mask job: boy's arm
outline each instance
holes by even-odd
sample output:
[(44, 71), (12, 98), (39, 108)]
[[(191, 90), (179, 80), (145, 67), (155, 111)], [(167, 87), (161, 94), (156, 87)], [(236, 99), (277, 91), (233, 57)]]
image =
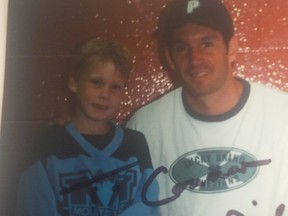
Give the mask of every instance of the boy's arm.
[(45, 216), (57, 216), (57, 211), (55, 197), (49, 181), (48, 177), (42, 164), (40, 161), (38, 161), (26, 170), (23, 174), (20, 180), (18, 187), (17, 201), (16, 214), (18, 216), (34, 216), (38, 215)]
[[(133, 215), (142, 216), (148, 216), (146, 215), (156, 216), (160, 215), (158, 207), (153, 207), (146, 205), (143, 201), (142, 197), (145, 196), (147, 200), (152, 202), (154, 201), (158, 201), (159, 189), (158, 181), (154, 178), (152, 182), (149, 182), (148, 187), (144, 188), (144, 185), (147, 183), (148, 179), (154, 171), (152, 163), (149, 149), (147, 141), (144, 135), (138, 131), (137, 134), (137, 138), (132, 139), (130, 140), (134, 140), (133, 145), (134, 151), (140, 165), (141, 173), (140, 181), (136, 192), (134, 200), (134, 204), (125, 210), (120, 216), (129, 216)], [(137, 145), (134, 144), (137, 143)]]
[[(134, 204), (124, 211), (121, 215), (122, 216), (130, 216), (134, 215), (141, 216), (148, 216), (146, 215), (152, 216), (156, 216), (160, 215), (158, 207), (153, 207), (146, 205), (143, 201), (141, 197), (143, 195), (141, 195), (143, 188), (144, 184), (148, 181), (147, 180), (152, 173), (154, 169), (148, 168), (144, 170), (144, 171), (135, 197)], [(158, 200), (159, 188), (158, 182), (154, 179), (149, 185), (149, 186), (145, 194), (144, 194), (149, 201), (156, 201)]]

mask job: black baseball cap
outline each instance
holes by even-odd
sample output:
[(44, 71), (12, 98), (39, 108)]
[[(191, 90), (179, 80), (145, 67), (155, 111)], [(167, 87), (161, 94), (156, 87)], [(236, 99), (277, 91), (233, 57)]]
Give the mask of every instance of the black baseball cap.
[[(191, 23), (205, 26), (215, 30), (221, 33), (225, 42), (228, 43), (234, 34), (234, 28), (232, 19), (227, 9), (220, 0), (174, 0), (164, 8), (160, 15), (158, 25), (158, 29), (156, 32), (156, 37), (160, 40), (166, 40), (167, 43), (173, 32), (173, 31), (185, 24)], [(160, 42), (163, 43), (164, 41)]]

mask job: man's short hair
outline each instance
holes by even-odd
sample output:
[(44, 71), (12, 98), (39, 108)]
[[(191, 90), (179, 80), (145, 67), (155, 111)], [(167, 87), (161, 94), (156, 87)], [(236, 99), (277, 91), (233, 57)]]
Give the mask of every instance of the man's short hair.
[(168, 42), (173, 32), (178, 28), (184, 25), (189, 23), (206, 26), (217, 31), (221, 33), (225, 42), (227, 45), (234, 34), (234, 28), (232, 19), (227, 9), (220, 0), (175, 0), (165, 8), (160, 15), (158, 25), (158, 30), (156, 31), (156, 35), (159, 40), (163, 40)]

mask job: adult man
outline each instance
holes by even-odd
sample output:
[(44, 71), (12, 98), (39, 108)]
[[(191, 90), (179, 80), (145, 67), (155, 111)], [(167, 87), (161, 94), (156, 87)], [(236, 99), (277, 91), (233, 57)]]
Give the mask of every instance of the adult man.
[[(256, 215), (283, 215), (288, 204), (288, 184), (286, 183), (288, 175), (288, 144), (288, 98), (287, 94), (253, 83), (248, 82), (233, 76), (232, 67), (237, 51), (237, 42), (234, 36), (232, 20), (226, 9), (219, 0), (174, 0), (162, 13), (159, 20), (159, 28), (157, 34), (160, 54), (162, 61), (173, 77), (177, 79), (181, 86), (155, 101), (137, 111), (128, 122), (127, 126), (138, 130), (144, 133), (149, 144), (155, 172), (151, 178), (157, 178), (160, 185), (160, 202), (151, 202), (145, 199), (145, 190), (142, 197), (148, 205), (161, 205), (162, 215), (182, 216), (241, 215), (249, 216)], [(149, 188), (149, 182), (145, 185)]]

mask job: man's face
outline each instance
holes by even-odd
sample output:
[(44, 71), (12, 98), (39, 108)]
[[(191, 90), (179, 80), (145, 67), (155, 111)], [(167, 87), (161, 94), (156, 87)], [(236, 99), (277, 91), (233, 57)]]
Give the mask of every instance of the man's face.
[(169, 54), (171, 61), (171, 67), (180, 75), (184, 92), (194, 97), (204, 97), (215, 93), (225, 87), (225, 84), (232, 76), (230, 60), (229, 49), (226, 47), (221, 33), (207, 27), (193, 24), (187, 24), (174, 31), (169, 48)]

